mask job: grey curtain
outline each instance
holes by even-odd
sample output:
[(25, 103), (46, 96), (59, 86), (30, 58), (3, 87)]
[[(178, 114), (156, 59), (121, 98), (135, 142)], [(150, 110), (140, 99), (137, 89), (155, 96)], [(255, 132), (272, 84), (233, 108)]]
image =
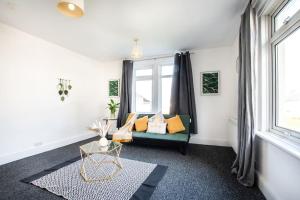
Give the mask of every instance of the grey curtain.
[(127, 113), (129, 113), (131, 112), (132, 92), (132, 86), (133, 66), (133, 61), (129, 60), (124, 60), (123, 63), (122, 72), (121, 89), (120, 106), (118, 115), (117, 126), (118, 128), (121, 127), (126, 117)]
[(239, 35), (239, 70), (238, 103), (238, 147), (236, 159), (233, 164), (232, 168), (232, 172), (237, 175), (237, 179), (242, 185), (250, 187), (254, 185), (255, 171), (254, 163), (255, 159), (254, 144), (254, 113), (253, 88), (254, 80), (253, 82), (254, 74), (254, 46), (256, 38), (255, 37), (255, 12), (250, 2), (241, 18), (240, 32)]
[(197, 132), (197, 117), (195, 103), (195, 97), (194, 92), (192, 66), (191, 67), (190, 52), (184, 53), (176, 53), (174, 60), (174, 72), (171, 93), (170, 114), (186, 114), (190, 115), (191, 119), (191, 123), (190, 132), (196, 134)]

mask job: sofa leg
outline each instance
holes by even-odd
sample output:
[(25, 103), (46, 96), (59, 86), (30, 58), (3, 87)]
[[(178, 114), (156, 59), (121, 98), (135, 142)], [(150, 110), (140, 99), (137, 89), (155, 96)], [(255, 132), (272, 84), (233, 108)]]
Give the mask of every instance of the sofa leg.
[(189, 145), (185, 144), (184, 145), (180, 145), (180, 152), (182, 155), (186, 155), (187, 150), (187, 146)]

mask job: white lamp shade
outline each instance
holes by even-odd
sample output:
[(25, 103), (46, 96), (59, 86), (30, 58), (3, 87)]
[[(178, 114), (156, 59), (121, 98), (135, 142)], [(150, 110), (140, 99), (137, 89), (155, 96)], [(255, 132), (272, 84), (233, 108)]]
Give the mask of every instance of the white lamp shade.
[(58, 4), (57, 5), (58, 10), (63, 14), (70, 17), (79, 17), (83, 16), (84, 12), (84, 0), (60, 0)]
[(142, 57), (143, 55), (143, 53), (141, 49), (138, 45), (138, 41), (136, 38), (135, 43), (135, 44), (132, 50), (131, 54), (131, 58), (134, 59), (138, 59)]

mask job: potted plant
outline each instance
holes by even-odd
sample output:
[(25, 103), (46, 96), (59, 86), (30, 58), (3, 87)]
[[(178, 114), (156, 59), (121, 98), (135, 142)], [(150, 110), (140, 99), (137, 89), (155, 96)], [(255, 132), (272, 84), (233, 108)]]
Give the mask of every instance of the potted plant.
[(108, 109), (109, 109), (111, 114), (111, 118), (115, 118), (116, 116), (115, 117), (116, 112), (119, 107), (120, 103), (115, 102), (113, 99), (110, 99), (110, 102), (108, 104)]

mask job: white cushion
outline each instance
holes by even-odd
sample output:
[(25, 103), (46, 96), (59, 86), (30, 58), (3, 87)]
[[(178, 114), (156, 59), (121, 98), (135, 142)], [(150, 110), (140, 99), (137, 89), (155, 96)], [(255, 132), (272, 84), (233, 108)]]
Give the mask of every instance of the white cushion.
[(149, 117), (149, 122), (162, 123), (164, 123), (164, 117), (162, 113), (160, 112), (154, 115), (150, 118)]
[(162, 123), (152, 122), (148, 122), (148, 127), (147, 132), (153, 133), (166, 134), (166, 129), (167, 123)]

